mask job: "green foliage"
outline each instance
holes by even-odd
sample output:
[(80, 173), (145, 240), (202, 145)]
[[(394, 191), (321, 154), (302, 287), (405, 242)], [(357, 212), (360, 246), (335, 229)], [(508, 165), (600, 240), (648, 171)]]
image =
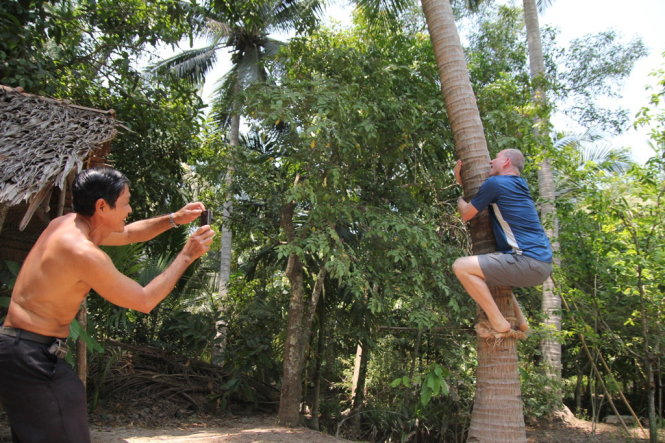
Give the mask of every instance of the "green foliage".
[(599, 98), (615, 98), (619, 96), (619, 83), (628, 77), (636, 61), (647, 54), (646, 47), (638, 38), (624, 43), (614, 31), (607, 31), (597, 34), (584, 36), (573, 41), (567, 49), (556, 52), (553, 56), (556, 63), (556, 72), (551, 75), (554, 95), (559, 103), (557, 107), (584, 127), (594, 127), (614, 133), (620, 133), (627, 127), (628, 117), (626, 110), (600, 104)]
[[(0, 84), (24, 87), (27, 92), (65, 99), (80, 105), (104, 109), (114, 109), (121, 126), (119, 136), (114, 140), (110, 161), (132, 180), (132, 203), (135, 217), (139, 219), (178, 209), (188, 199), (178, 184), (184, 182), (180, 163), (186, 161), (188, 151), (195, 142), (202, 104), (193, 87), (185, 82), (169, 77), (146, 79), (137, 68), (159, 44), (174, 44), (191, 30), (184, 4), (167, 0), (78, 1), (27, 1), (10, 0), (0, 5), (0, 19), (8, 26), (1, 29), (12, 37), (0, 39)], [(183, 239), (167, 234), (161, 246), (172, 248)]]
[[(544, 104), (534, 105), (532, 91), (542, 79), (531, 80), (528, 67), (526, 40), (522, 12), (519, 8), (501, 6), (484, 8), (483, 13), (475, 18), (477, 31), (471, 34), (469, 47), (464, 50), (469, 60), (468, 65), (490, 153), (495, 154), (504, 149), (513, 148), (519, 149), (527, 155), (533, 155), (542, 151), (546, 141), (535, 138), (533, 128), (534, 120), (546, 121), (551, 110)], [(530, 160), (526, 166), (533, 167), (537, 162)], [(549, 129), (540, 127), (540, 132), (546, 134)], [(531, 182), (535, 182), (530, 176), (526, 170), (527, 179)]]
[(35, 0), (29, 1), (7, 0), (0, 7), (0, 21), (3, 34), (0, 40), (0, 83), (21, 87), (34, 93), (69, 96), (71, 91), (82, 88), (88, 89), (94, 80), (105, 77), (110, 81), (117, 80), (117, 73), (131, 71), (131, 57), (135, 56), (148, 45), (156, 46), (158, 42), (175, 43), (189, 30), (180, 3), (164, 0), (141, 1), (137, 0), (112, 1), (108, 0), (87, 0), (75, 2), (61, 0), (51, 1)]
[[(558, 277), (564, 296), (572, 310), (566, 317), (566, 329), (584, 336), (592, 354), (597, 361), (601, 355), (608, 366), (598, 364), (608, 387), (612, 393), (628, 390), (630, 386), (643, 386), (643, 392), (649, 393), (650, 375), (663, 359), (663, 292), (662, 281), (665, 269), (665, 257), (662, 252), (662, 246), (665, 242), (665, 232), (661, 221), (665, 215), (663, 204), (665, 171), (662, 160), (662, 150), (656, 146), (656, 155), (643, 166), (634, 164), (622, 174), (614, 174), (592, 162), (588, 162), (574, 171), (585, 185), (577, 192), (558, 202), (562, 228), (560, 238), (563, 254), (563, 268)], [(579, 367), (585, 366), (588, 357), (577, 340), (572, 336), (566, 345), (565, 373), (579, 377)], [(653, 139), (657, 144), (662, 126), (659, 92), (652, 99), (651, 108), (645, 107), (639, 115), (638, 124), (653, 124)], [(587, 380), (587, 384), (592, 385), (594, 380)]]
[(445, 374), (448, 372), (438, 364), (433, 364), (424, 375), (417, 375), (413, 377), (405, 376), (396, 379), (390, 383), (390, 387), (395, 388), (401, 385), (407, 389), (420, 386), (420, 406), (425, 407), (429, 404), (433, 397), (448, 394), (449, 388), (445, 380)]
[(561, 386), (540, 368), (536, 366), (532, 360), (523, 360), (519, 369), (520, 374), (521, 394), (524, 410), (524, 416), (531, 418), (541, 418), (549, 416), (551, 413), (559, 409), (561, 405)]

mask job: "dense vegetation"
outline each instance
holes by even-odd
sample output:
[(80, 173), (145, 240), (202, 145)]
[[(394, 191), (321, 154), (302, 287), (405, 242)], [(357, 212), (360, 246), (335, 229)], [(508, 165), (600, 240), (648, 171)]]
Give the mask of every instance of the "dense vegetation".
[[(368, 15), (358, 14), (351, 29), (316, 27), (308, 10), (294, 37), (278, 51), (263, 50), (261, 80), (218, 94), (208, 115), (196, 91), (200, 77), (144, 68), (155, 61), (154, 50), (202, 34), (202, 11), (248, 27), (268, 0), (192, 2), (121, 0), (7, 0), (0, 7), (0, 84), (103, 109), (114, 108), (124, 127), (113, 145), (111, 161), (132, 180), (133, 218), (138, 219), (178, 209), (185, 201), (200, 199), (221, 215), (232, 196), (233, 210), (224, 221), (233, 232), (232, 273), (223, 298), (218, 295), (219, 245), (186, 276), (173, 294), (148, 316), (114, 307), (95, 296), (89, 298), (89, 334), (103, 346), (109, 340), (160, 347), (189, 358), (211, 362), (217, 348), (223, 351), (219, 363), (226, 376), (219, 408), (232, 410), (237, 399), (259, 411), (275, 407), (261, 403), (256, 386), (282, 384), (287, 328), (297, 310), (302, 350), (302, 407), (310, 425), (334, 432), (339, 425), (365, 439), (460, 439), (467, 429), (474, 389), (475, 339), (472, 328), (475, 308), (449, 269), (455, 258), (470, 251), (466, 229), (455, 213), (454, 202), (460, 192), (453, 181), (454, 143), (443, 102), (431, 44), (419, 9), (408, 10), (384, 26), (374, 26)], [(465, 50), (490, 152), (516, 146), (530, 157), (525, 175), (536, 197), (538, 159), (549, 158), (555, 171), (561, 266), (555, 272), (556, 291), (564, 299), (562, 381), (549, 379), (537, 344), (549, 332), (539, 326), (541, 293), (536, 289), (516, 290), (535, 331), (520, 347), (522, 394), (527, 417), (541, 417), (566, 404), (578, 415), (597, 418), (612, 412), (609, 400), (624, 414), (628, 403), (644, 418), (651, 407), (662, 420), (663, 302), (665, 271), (665, 186), (665, 71), (654, 73), (658, 82), (652, 99), (631, 123), (650, 128), (655, 157), (642, 166), (628, 161), (625, 153), (584, 137), (547, 128), (555, 144), (533, 134), (533, 119), (559, 111), (576, 117), (582, 126), (620, 132), (630, 119), (622, 109), (602, 108), (598, 97), (612, 95), (645, 50), (638, 41), (627, 42), (609, 31), (560, 48), (554, 30), (543, 30), (547, 75), (540, 85), (549, 91), (548, 107), (533, 105), (522, 10), (487, 3), (479, 12), (464, 19), (473, 23)], [(107, 249), (119, 269), (144, 284), (159, 273), (188, 234), (182, 227), (149, 244)], [(227, 116), (236, 112), (244, 123), (239, 143), (231, 142)], [(1, 274), (3, 293), (11, 289), (12, 274)]]

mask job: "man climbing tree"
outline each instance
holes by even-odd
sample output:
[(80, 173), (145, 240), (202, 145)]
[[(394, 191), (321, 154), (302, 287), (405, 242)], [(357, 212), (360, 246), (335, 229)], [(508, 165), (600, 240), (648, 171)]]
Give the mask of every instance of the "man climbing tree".
[[(478, 192), (468, 204), (461, 196), (458, 200), (458, 209), (463, 220), (468, 221), (485, 208), (490, 207), (490, 217), (497, 246), (497, 252), (458, 258), (453, 265), (453, 271), (470, 296), (478, 303), (487, 316), (489, 324), (478, 323), (477, 328), (479, 334), (502, 334), (510, 332), (511, 325), (499, 310), (491, 294), (488, 286), (530, 287), (541, 284), (552, 273), (552, 252), (550, 244), (538, 216), (537, 211), (526, 182), (520, 175), (524, 165), (524, 157), (520, 151), (515, 149), (509, 149), (499, 152), (495, 159), (490, 162), (490, 176), (481, 186)], [(515, 304), (516, 325), (519, 330), (524, 331), (528, 330), (528, 324), (521, 313), (519, 305)], [(461, 172), (462, 162), (458, 161), (454, 169), (457, 182), (462, 185)]]

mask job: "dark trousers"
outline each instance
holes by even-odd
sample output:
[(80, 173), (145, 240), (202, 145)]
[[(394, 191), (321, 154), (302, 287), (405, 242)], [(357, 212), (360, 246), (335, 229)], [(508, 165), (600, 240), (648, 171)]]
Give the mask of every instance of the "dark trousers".
[(83, 385), (68, 363), (48, 352), (48, 345), (0, 334), (0, 401), (9, 419), (14, 442), (29, 443), (87, 443), (91, 441), (87, 420), (87, 412), (85, 392)]

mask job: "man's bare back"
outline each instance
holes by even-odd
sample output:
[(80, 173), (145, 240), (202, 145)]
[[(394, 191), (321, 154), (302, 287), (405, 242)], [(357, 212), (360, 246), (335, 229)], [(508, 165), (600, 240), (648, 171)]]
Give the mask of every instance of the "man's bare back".
[(27, 330), (47, 336), (67, 337), (69, 333), (69, 325), (76, 315), (82, 301), (92, 287), (80, 279), (80, 269), (76, 269), (72, 266), (73, 258), (79, 248), (96, 247), (90, 241), (77, 222), (76, 214), (69, 214), (53, 220), (42, 234), (27, 257), (18, 276), (12, 295), (12, 302), (5, 322), (5, 326)]

